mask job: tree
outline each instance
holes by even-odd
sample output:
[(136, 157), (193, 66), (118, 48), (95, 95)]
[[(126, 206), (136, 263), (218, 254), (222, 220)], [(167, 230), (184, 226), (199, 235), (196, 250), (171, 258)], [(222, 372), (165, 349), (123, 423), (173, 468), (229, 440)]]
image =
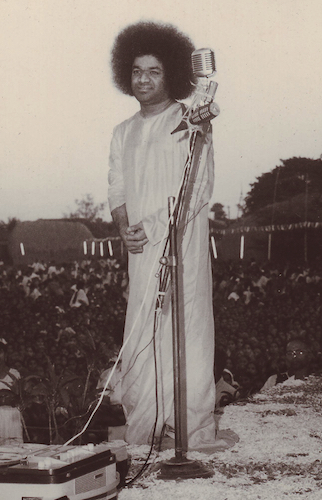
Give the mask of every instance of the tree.
[(214, 219), (217, 220), (227, 220), (227, 216), (225, 212), (224, 207), (221, 203), (214, 203), (210, 209), (211, 210), (209, 211), (214, 213)]
[(20, 222), (20, 220), (14, 217), (12, 218), (8, 218), (8, 221), (6, 225), (7, 230), (9, 231), (13, 230), (16, 225), (16, 224)]
[(258, 177), (255, 183), (251, 184), (251, 189), (245, 199), (244, 215), (250, 215), (255, 214), (260, 210), (275, 203), (284, 202), (294, 198), (299, 195), (316, 194), (320, 200), (322, 191), (322, 159), (315, 160), (306, 158), (294, 157), (292, 159), (282, 160), (282, 165), (276, 167), (271, 172), (265, 173)]
[(84, 198), (80, 200), (76, 199), (75, 203), (78, 207), (76, 211), (71, 213), (68, 215), (64, 214), (64, 218), (74, 218), (72, 219), (83, 218), (89, 221), (95, 221), (100, 218), (99, 216), (105, 209), (106, 203), (95, 204), (93, 196), (87, 193)]

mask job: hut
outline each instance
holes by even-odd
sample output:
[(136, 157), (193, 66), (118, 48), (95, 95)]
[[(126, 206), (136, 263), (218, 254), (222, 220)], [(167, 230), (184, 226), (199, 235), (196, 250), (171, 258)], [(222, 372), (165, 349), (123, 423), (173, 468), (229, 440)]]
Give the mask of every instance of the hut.
[(8, 249), (13, 264), (18, 265), (24, 264), (28, 265), (38, 260), (47, 262), (55, 260), (58, 263), (69, 262), (84, 258), (83, 245), (84, 241), (94, 239), (91, 231), (81, 222), (66, 219), (62, 220), (53, 219), (40, 219), (36, 221), (31, 221), (17, 222), (10, 232), (8, 239)]

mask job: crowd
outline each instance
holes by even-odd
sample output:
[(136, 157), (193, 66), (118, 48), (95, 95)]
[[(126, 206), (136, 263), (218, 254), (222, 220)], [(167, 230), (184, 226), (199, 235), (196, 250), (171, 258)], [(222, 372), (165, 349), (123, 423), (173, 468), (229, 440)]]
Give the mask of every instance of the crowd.
[[(54, 262), (46, 263), (37, 261), (31, 266), (17, 267), (0, 264), (0, 335), (7, 345), (7, 365), (19, 372), (22, 378), (48, 379), (53, 374), (60, 380), (73, 381), (76, 377), (86, 381), (88, 391), (95, 388), (102, 372), (109, 367), (121, 345), (127, 300), (128, 282), (125, 262), (111, 258), (58, 265)], [(217, 404), (227, 404), (235, 398), (246, 397), (260, 390), (271, 375), (286, 371), (285, 351), (287, 343), (292, 339), (302, 340), (308, 345), (311, 353), (310, 364), (311, 372), (321, 370), (322, 314), (322, 263), (317, 263), (313, 266), (275, 265), (271, 263), (260, 265), (254, 261), (223, 262), (215, 261), (213, 268), (213, 296), (216, 331), (216, 348), (215, 373), (216, 381), (224, 380), (232, 389), (226, 399)], [(60, 402), (55, 408), (56, 417), (64, 405)], [(80, 395), (85, 394), (83, 384)]]
[(318, 262), (313, 266), (287, 264), (280, 266), (269, 263), (258, 265), (254, 260), (250, 262), (216, 262), (213, 276), (214, 298), (214, 309), (216, 328), (216, 374), (218, 379), (225, 368), (233, 375), (233, 379), (239, 383), (238, 397), (243, 397), (259, 391), (272, 374), (285, 372), (286, 368), (286, 346), (290, 340), (303, 340), (310, 351), (310, 366), (312, 372), (321, 370), (322, 328), (321, 324), (322, 304), (322, 263)]
[(122, 339), (128, 281), (124, 263), (111, 259), (59, 265), (53, 262), (47, 265), (38, 261), (31, 266), (19, 269), (2, 265), (0, 269), (0, 319), (1, 335), (8, 343), (8, 362), (24, 376), (28, 374), (35, 374), (43, 375), (47, 368), (48, 357), (58, 374), (67, 369), (79, 373), (86, 371), (86, 350), (81, 348), (82, 344), (90, 343), (96, 352), (95, 364), (98, 371), (106, 368), (106, 364), (121, 343)]
[[(19, 372), (22, 382), (19, 387), (20, 397), (19, 403), (26, 421), (26, 427), (48, 427), (49, 423), (60, 425), (71, 419), (84, 414), (88, 405), (95, 397), (95, 389), (101, 373), (107, 368), (118, 351), (122, 341), (127, 295), (128, 281), (125, 262), (112, 259), (103, 259), (58, 265), (54, 262), (47, 263), (36, 261), (31, 266), (17, 267), (0, 264), (0, 337), (6, 344), (6, 364)], [(45, 441), (49, 439), (48, 432), (41, 435), (34, 433), (31, 439)], [(62, 431), (67, 438), (78, 426), (73, 425), (67, 433), (65, 427)]]

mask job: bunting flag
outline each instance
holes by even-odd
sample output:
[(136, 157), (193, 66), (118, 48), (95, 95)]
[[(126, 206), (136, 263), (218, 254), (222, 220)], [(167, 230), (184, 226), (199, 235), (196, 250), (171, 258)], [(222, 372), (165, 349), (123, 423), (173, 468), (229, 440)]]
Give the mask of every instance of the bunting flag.
[(113, 250), (112, 243), (109, 239), (108, 242), (108, 248), (110, 256), (113, 256)]
[(215, 259), (219, 258), (218, 257), (215, 241), (215, 240), (214, 236), (211, 236), (211, 241), (213, 253)]
[[(254, 232), (264, 232), (271, 233), (277, 231), (287, 231), (306, 228), (309, 229), (315, 229), (322, 228), (322, 222), (310, 222), (306, 221), (306, 222), (293, 223), (289, 224), (270, 225), (264, 226), (241, 226), (236, 228), (218, 229), (210, 229), (210, 235), (219, 235), (240, 234)], [(107, 242), (108, 248), (110, 255), (113, 255), (112, 242), (122, 240), (118, 235), (114, 237), (109, 237), (101, 239), (91, 239), (84, 241), (84, 253), (87, 254), (87, 243), (92, 245), (92, 253), (94, 256), (95, 250), (95, 243), (103, 243)], [(212, 242), (212, 246), (215, 244)]]
[(121, 239), (121, 237), (119, 236), (114, 236), (116, 237), (110, 236), (109, 236), (105, 238), (92, 238), (85, 241), (90, 243), (94, 241), (100, 243), (100, 242), (104, 243), (110, 241), (120, 241)]
[(107, 243), (107, 248), (110, 256), (113, 256), (114, 254), (112, 242), (119, 241), (123, 242), (122, 241), (120, 237), (107, 237), (109, 238), (99, 239), (89, 239), (83, 242), (83, 249), (84, 255), (87, 255), (90, 249), (92, 257), (93, 256), (94, 256), (96, 252), (97, 247), (98, 248), (100, 257), (103, 257), (105, 252), (104, 251), (104, 243)]
[(315, 229), (322, 228), (322, 222), (299, 222), (301, 223), (282, 224), (278, 225), (256, 226), (241, 226), (237, 228), (225, 229), (211, 229), (210, 233), (213, 234), (222, 234), (220, 235), (236, 234), (254, 232), (266, 232), (270, 233), (276, 231), (286, 231), (307, 228)]
[(245, 236), (243, 235), (241, 235), (240, 246), (240, 259), (242, 260), (244, 257), (245, 241)]

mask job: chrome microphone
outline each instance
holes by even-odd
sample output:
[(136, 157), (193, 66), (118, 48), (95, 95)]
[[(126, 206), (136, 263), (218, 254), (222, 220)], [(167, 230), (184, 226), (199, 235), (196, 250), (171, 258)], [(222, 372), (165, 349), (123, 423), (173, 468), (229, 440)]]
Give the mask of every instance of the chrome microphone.
[(209, 78), (216, 72), (215, 56), (214, 51), (209, 48), (202, 48), (194, 51), (191, 55), (192, 68), (194, 76), (198, 78), (198, 81), (196, 89), (196, 97), (193, 106), (201, 106), (213, 101), (218, 85), (217, 83)]
[(202, 106), (198, 106), (193, 112), (189, 119), (190, 123), (194, 125), (198, 125), (204, 123), (206, 123), (210, 121), (214, 118), (219, 115), (220, 111), (218, 106), (215, 102), (211, 102)]
[(194, 76), (198, 78), (198, 82), (196, 88), (195, 96), (190, 107), (186, 112), (181, 122), (178, 126), (172, 133), (173, 134), (188, 128), (188, 122), (192, 125), (198, 126), (211, 121), (214, 118), (219, 115), (220, 111), (219, 106), (213, 102), (218, 85), (215, 81), (208, 79), (216, 72), (215, 57), (214, 52), (208, 48), (202, 48), (192, 52), (191, 56), (192, 68)]
[(211, 76), (215, 73), (216, 69), (215, 60), (215, 54), (211, 49), (207, 48), (202, 48), (194, 51), (191, 56), (193, 73), (197, 77), (207, 77)]

